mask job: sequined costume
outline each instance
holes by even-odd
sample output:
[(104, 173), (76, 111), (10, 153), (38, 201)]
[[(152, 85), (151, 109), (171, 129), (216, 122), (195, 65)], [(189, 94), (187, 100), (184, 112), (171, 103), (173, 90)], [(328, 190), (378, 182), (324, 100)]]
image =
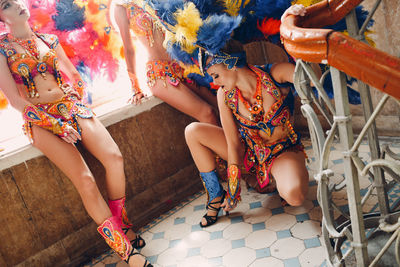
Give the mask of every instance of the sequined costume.
[[(152, 47), (154, 44), (154, 39), (153, 37), (154, 31), (158, 30), (164, 33), (164, 28), (143, 8), (136, 3), (138, 1), (126, 0), (117, 0), (115, 4), (124, 6), (127, 10), (128, 17), (130, 22), (130, 28), (135, 36), (145, 36), (148, 42), (148, 46)], [(146, 70), (147, 84), (149, 87), (153, 87), (158, 79), (164, 80), (163, 81), (164, 86), (167, 86), (167, 82), (176, 87), (182, 79), (184, 71), (177, 61), (173, 60), (151, 60), (146, 63)]]
[(164, 86), (166, 86), (166, 82), (174, 86), (177, 86), (181, 80), (183, 76), (183, 71), (184, 71), (176, 61), (166, 61), (155, 60), (149, 61), (146, 65), (147, 83), (149, 87), (153, 87), (158, 79), (164, 80)]
[(16, 83), (19, 84), (23, 83), (27, 89), (28, 97), (38, 97), (38, 93), (35, 85), (33, 79), (36, 75), (40, 74), (45, 77), (47, 72), (50, 72), (56, 79), (59, 86), (61, 87), (62, 83), (62, 79), (58, 69), (58, 61), (55, 50), (58, 44), (58, 39), (55, 35), (45, 34), (37, 34), (35, 35), (40, 38), (50, 49), (41, 59), (38, 59), (28, 53), (19, 53), (12, 47), (9, 35), (7, 34), (2, 37), (0, 41), (0, 51), (6, 58), (11, 72)]
[[(93, 113), (91, 109), (82, 104), (76, 96), (72, 95), (66, 95), (61, 99), (51, 103), (40, 104), (36, 104), (35, 106), (57, 120), (62, 124), (66, 123), (73, 127), (81, 135), (81, 129), (78, 123), (77, 117), (88, 119), (93, 117)], [(32, 123), (27, 121), (26, 121), (23, 126), (24, 133), (28, 136), (32, 142)]]
[[(273, 162), (282, 152), (290, 150), (293, 151), (304, 151), (303, 147), (301, 143), (299, 134), (294, 131), (289, 119), (293, 102), (293, 96), (291, 92), (285, 98), (281, 93), (278, 87), (286, 86), (273, 81), (272, 77), (268, 74), (271, 66), (270, 65), (265, 68), (265, 72), (253, 66), (249, 66), (252, 71), (257, 75), (257, 82), (262, 86), (262, 90), (266, 90), (276, 101), (269, 110), (251, 119), (247, 118), (240, 114), (238, 110), (239, 96), (238, 88), (225, 92), (225, 102), (232, 111), (239, 125), (239, 131), (246, 146), (245, 166), (248, 171), (255, 172), (259, 184), (261, 188), (266, 186), (271, 182), (270, 172)], [(282, 126), (287, 129), (288, 135), (278, 141), (271, 143), (267, 143), (261, 137), (259, 133), (260, 131), (264, 132), (267, 136), (272, 136), (274, 129), (279, 126)]]
[[(14, 79), (17, 84), (25, 84), (28, 98), (38, 97), (39, 95), (33, 79), (38, 75), (45, 77), (48, 72), (55, 77), (59, 88), (64, 91), (68, 84), (64, 84), (58, 66), (58, 61), (55, 50), (58, 44), (58, 39), (55, 35), (35, 33), (50, 49), (44, 56), (38, 59), (28, 52), (22, 53), (17, 52), (11, 44), (12, 38), (7, 34), (0, 38), (0, 52), (6, 57), (9, 68)], [(89, 118), (93, 117), (92, 111), (82, 103), (78, 97), (74, 95), (64, 95), (61, 99), (51, 103), (42, 103), (34, 105), (29, 105), (25, 108), (23, 116), (25, 121), (23, 128), (24, 132), (32, 142), (32, 125), (36, 124), (62, 137), (62, 131), (67, 123), (80, 133), (82, 133), (77, 121), (77, 116), (83, 118)], [(74, 87), (80, 94), (83, 87), (83, 82), (79, 80)], [(56, 130), (54, 127), (61, 128)], [(53, 129), (50, 128), (53, 124)]]

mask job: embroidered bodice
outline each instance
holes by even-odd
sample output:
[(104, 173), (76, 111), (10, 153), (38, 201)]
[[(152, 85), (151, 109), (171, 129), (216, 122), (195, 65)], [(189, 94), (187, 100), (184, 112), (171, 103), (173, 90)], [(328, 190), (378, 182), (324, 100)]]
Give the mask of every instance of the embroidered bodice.
[(4, 55), (7, 59), (7, 62), (12, 75), (16, 83), (25, 85), (27, 89), (29, 97), (33, 97), (38, 96), (33, 79), (36, 76), (40, 74), (44, 76), (46, 72), (53, 74), (60, 87), (62, 83), (60, 74), (58, 68), (58, 61), (55, 50), (58, 44), (58, 39), (55, 35), (47, 34), (42, 34), (36, 33), (36, 36), (40, 38), (50, 49), (46, 54), (39, 59), (36, 58), (27, 52), (23, 53), (17, 52), (13, 47), (9, 39), (7, 34), (1, 37), (0, 38), (0, 53)]
[(263, 112), (263, 116), (257, 116), (255, 120), (249, 119), (240, 114), (238, 109), (239, 107), (238, 89), (236, 88), (225, 93), (225, 101), (231, 109), (239, 124), (245, 130), (250, 133), (251, 136), (258, 139), (259, 137), (258, 131), (264, 131), (268, 137), (272, 135), (276, 127), (281, 126), (289, 126), (290, 124), (289, 120), (291, 111), (290, 110), (293, 100), (293, 96), (290, 90), (287, 97), (282, 96), (281, 92), (272, 80), (268, 74), (253, 66), (249, 66), (257, 75), (258, 82), (261, 82), (262, 90), (270, 94), (275, 100), (273, 104), (267, 112)]
[[(300, 144), (300, 136), (294, 131), (290, 121), (290, 116), (293, 111), (294, 98), (291, 90), (285, 98), (278, 87), (284, 87), (293, 86), (289, 83), (281, 84), (276, 82), (270, 74), (270, 69), (272, 65), (267, 65), (262, 67), (248, 66), (257, 76), (257, 86), (261, 86), (261, 91), (266, 92), (272, 96), (275, 101), (267, 112), (262, 109), (259, 116), (254, 116), (250, 119), (245, 117), (239, 113), (239, 104), (240, 100), (237, 88), (225, 92), (225, 102), (232, 111), (239, 125), (239, 131), (243, 140), (246, 144), (246, 153), (244, 161), (244, 165), (248, 171), (254, 169), (259, 185), (262, 188), (269, 184), (270, 180), (269, 174), (273, 161), (279, 154), (288, 149), (294, 148)], [(260, 130), (271, 137), (275, 129), (280, 126), (284, 127), (287, 131), (287, 135), (276, 141), (272, 142), (265, 141), (260, 134)]]

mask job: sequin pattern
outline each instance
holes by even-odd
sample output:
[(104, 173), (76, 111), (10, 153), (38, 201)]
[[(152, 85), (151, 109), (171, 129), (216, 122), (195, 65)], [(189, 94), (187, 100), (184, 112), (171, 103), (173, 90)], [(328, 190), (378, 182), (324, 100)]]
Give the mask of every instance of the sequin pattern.
[[(261, 188), (267, 186), (270, 181), (269, 172), (275, 158), (284, 151), (294, 148), (295, 150), (304, 151), (302, 147), (299, 135), (294, 131), (289, 119), (290, 115), (288, 106), (280, 91), (274, 83), (269, 77), (268, 74), (260, 70), (253, 66), (249, 66), (258, 76), (262, 83), (263, 89), (267, 91), (276, 101), (267, 112), (263, 112), (263, 117), (255, 117), (255, 120), (251, 120), (244, 117), (238, 112), (238, 103), (239, 101), (237, 88), (225, 92), (225, 102), (232, 111), (239, 124), (239, 131), (242, 138), (245, 142), (247, 150), (244, 163), (247, 170), (256, 173), (258, 182)], [(267, 136), (271, 136), (277, 126), (282, 126), (287, 129), (288, 135), (282, 139), (272, 143), (266, 143), (260, 135), (260, 131), (264, 132)]]
[(147, 74), (147, 83), (149, 87), (153, 87), (158, 79), (162, 80), (165, 87), (167, 82), (173, 86), (177, 86), (181, 80), (183, 76), (183, 70), (180, 66), (176, 61), (165, 61), (156, 60), (147, 62), (146, 68)]

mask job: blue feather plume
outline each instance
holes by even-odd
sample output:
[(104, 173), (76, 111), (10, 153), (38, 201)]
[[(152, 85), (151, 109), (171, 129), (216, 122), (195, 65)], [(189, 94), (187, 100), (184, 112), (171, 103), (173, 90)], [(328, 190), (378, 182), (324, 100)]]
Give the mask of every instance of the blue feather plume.
[(224, 14), (220, 15), (213, 15), (208, 18), (200, 28), (198, 32), (198, 40), (196, 44), (204, 48), (208, 51), (214, 54), (218, 52), (225, 44), (230, 38), (230, 36), (234, 29), (238, 27), (240, 23), (242, 18), (241, 16), (233, 17)]
[(86, 8), (81, 8), (72, 2), (74, 0), (64, 0), (62, 1), (57, 1), (56, 4), (57, 15), (55, 15), (51, 18), (54, 20), (56, 28), (61, 31), (70, 31), (81, 28), (84, 26), (85, 17), (84, 13)]
[(210, 89), (210, 84), (213, 80), (213, 78), (207, 73), (203, 76), (196, 73), (190, 73), (188, 76), (188, 78), (193, 80), (199, 85), (207, 88)]
[(244, 44), (259, 40), (265, 40), (265, 38), (263, 34), (257, 27), (257, 22), (258, 20), (256, 16), (252, 14), (248, 14), (242, 21), (239, 27), (235, 29), (232, 38)]
[(270, 18), (280, 19), (280, 18), (285, 11), (285, 10), (291, 6), (291, 1), (289, 0), (256, 0), (254, 9), (255, 15), (255, 16), (260, 19), (267, 17)]
[(222, 14), (224, 10), (224, 8), (221, 2), (213, 0), (187, 0), (194, 3), (196, 7), (199, 11), (202, 19), (206, 19), (209, 15), (218, 14)]
[(160, 20), (168, 24), (172, 25), (176, 25), (177, 23), (174, 14), (178, 9), (183, 9), (184, 7), (185, 1), (181, 0), (176, 0), (160, 1), (154, 0), (150, 2), (149, 3), (154, 10), (155, 10), (157, 15)]
[(184, 63), (185, 64), (190, 64), (190, 65), (194, 64), (192, 58), (194, 55), (195, 54), (190, 54), (183, 50), (182, 50), (181, 46), (177, 43), (173, 43), (172, 45), (170, 44), (168, 44), (167, 49), (167, 51), (171, 58)]

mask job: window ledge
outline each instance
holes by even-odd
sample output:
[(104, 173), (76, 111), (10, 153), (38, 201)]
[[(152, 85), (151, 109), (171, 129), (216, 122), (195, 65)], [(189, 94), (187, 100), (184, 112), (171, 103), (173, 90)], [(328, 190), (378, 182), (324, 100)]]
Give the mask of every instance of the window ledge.
[[(107, 113), (103, 115), (97, 116), (106, 128), (107, 127), (131, 117), (133, 117), (143, 112), (147, 111), (160, 104), (164, 102), (163, 101), (153, 96), (143, 99), (141, 104), (136, 106), (132, 105), (126, 105), (122, 107), (111, 112)], [(43, 155), (41, 151), (37, 149), (30, 144), (20, 147), (19, 147), (0, 156), (0, 171), (11, 167), (24, 162), (33, 158)]]

